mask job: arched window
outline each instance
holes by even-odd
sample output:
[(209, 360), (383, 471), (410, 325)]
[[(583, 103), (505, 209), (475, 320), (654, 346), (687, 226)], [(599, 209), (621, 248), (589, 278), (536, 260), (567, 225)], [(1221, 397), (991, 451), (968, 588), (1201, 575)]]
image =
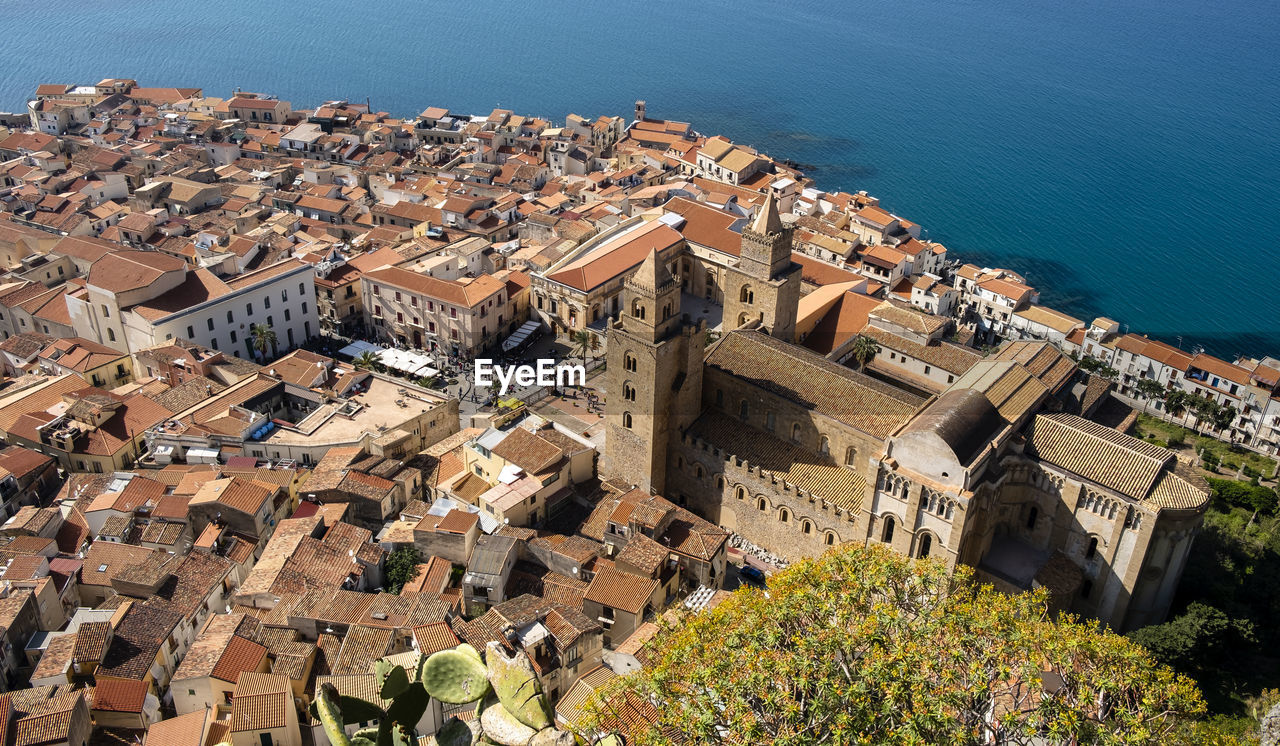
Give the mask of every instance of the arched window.
[(627, 401), (636, 401), (636, 390), (628, 381), (623, 384), (623, 398)]
[(717, 407), (724, 407), (724, 393), (722, 389), (716, 389), (715, 396), (715, 403)]
[(632, 312), (633, 317), (643, 320), (645, 317), (645, 306), (637, 299), (633, 301)]
[(740, 291), (740, 301), (749, 304), (753, 302), (754, 298), (753, 292), (749, 285), (744, 285)]
[(676, 470), (682, 470), (685, 464), (682, 456), (677, 456), (676, 461)]
[(744, 500), (747, 495), (747, 491), (745, 487), (739, 485), (735, 487), (735, 496), (740, 500)]
[(791, 432), (791, 438), (793, 442), (799, 442), (801, 435), (801, 429), (799, 423), (794, 423)]
[(783, 523), (789, 523), (790, 519), (790, 513), (788, 509), (784, 507), (779, 512), (779, 520)]
[(828, 546), (834, 546), (836, 542), (836, 535), (829, 531), (825, 533), (825, 544)]
[(924, 534), (921, 538), (919, 546), (918, 557), (921, 558), (927, 558), (930, 554), (932, 542), (932, 538), (930, 534)]
[(748, 403), (745, 399), (740, 401), (739, 417), (744, 421), (748, 419), (749, 415), (749, 407)]
[(765, 511), (768, 509), (766, 499), (760, 496), (757, 501), (757, 506), (760, 511)]
[(829, 455), (829, 440), (827, 436), (824, 435), (820, 437), (819, 446), (819, 453), (823, 455)]
[(1027, 515), (1026, 528), (1034, 531), (1038, 517), (1038, 507), (1032, 505)]
[(812, 522), (806, 519), (802, 521), (802, 532), (807, 535), (812, 534), (813, 530), (813, 526)]
[(884, 523), (882, 531), (882, 542), (889, 543), (892, 541), (894, 533), (894, 519), (890, 514), (884, 517)]
[(845, 460), (845, 466), (856, 466), (856, 449), (851, 446), (846, 449)]
[(629, 372), (637, 372), (637, 360), (635, 356), (629, 352), (627, 352), (624, 357), (624, 369)]
[(664, 305), (662, 313), (662, 320), (664, 321), (670, 318), (671, 314), (671, 306), (669, 303)]
[(632, 427), (632, 416), (630, 412), (624, 412), (622, 416), (622, 424), (624, 428), (631, 429)]
[[(726, 481), (723, 475), (717, 475), (715, 478), (715, 485), (718, 490), (723, 490), (726, 485)], [(739, 499), (745, 496), (745, 492), (741, 495), (739, 495)]]
[(1096, 555), (1098, 543), (1098, 539), (1095, 537), (1091, 537), (1088, 544), (1085, 554), (1085, 559), (1091, 559)]
[(705, 476), (705, 472), (703, 468), (700, 464), (695, 463), (694, 468), (694, 472), (695, 478), (700, 479)]

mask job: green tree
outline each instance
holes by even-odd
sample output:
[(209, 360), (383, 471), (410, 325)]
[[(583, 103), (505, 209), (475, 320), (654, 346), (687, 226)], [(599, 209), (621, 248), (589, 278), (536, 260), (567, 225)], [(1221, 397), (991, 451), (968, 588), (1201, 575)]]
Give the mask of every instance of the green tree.
[(598, 348), (598, 339), (594, 334), (586, 330), (580, 330), (573, 333), (572, 338), (574, 345), (573, 350), (575, 354), (580, 353), (585, 366), (589, 354)]
[(1211, 420), (1214, 429), (1219, 432), (1224, 429), (1229, 428), (1236, 418), (1237, 412), (1236, 408), (1232, 405), (1219, 405), (1212, 411)]
[(371, 351), (366, 350), (356, 357), (353, 361), (354, 366), (359, 369), (372, 370), (379, 362), (379, 358), (378, 354)]
[(1084, 356), (1078, 363), (1080, 368), (1084, 371), (1098, 375), (1105, 378), (1113, 380), (1118, 377), (1119, 373), (1116, 369), (1109, 366), (1100, 360), (1089, 356)]
[(1004, 743), (1162, 744), (1205, 709), (1194, 682), (1160, 665), (1136, 643), (1071, 617), (1051, 618), (1044, 590), (1010, 596), (976, 584), (963, 565), (951, 572), (938, 561), (913, 561), (880, 546), (861, 548), (849, 546), (797, 564), (771, 578), (768, 590), (740, 590), (711, 610), (661, 624), (650, 665), (640, 673), (619, 679), (590, 704), (585, 732), (596, 732), (630, 701), (652, 701), (658, 717), (643, 733), (633, 733), (627, 744), (971, 744)]
[[(1193, 543), (1169, 620), (1157, 634), (1163, 639), (1152, 646), (1159, 658), (1168, 654), (1160, 649), (1174, 633), (1208, 625), (1199, 620), (1193, 625), (1174, 624), (1197, 603), (1223, 612), (1233, 625), (1230, 634), (1212, 640), (1212, 656), (1169, 657), (1179, 672), (1195, 678), (1203, 688), (1210, 710), (1226, 719), (1256, 716), (1254, 697), (1280, 684), (1280, 659), (1273, 653), (1280, 644), (1280, 627), (1273, 623), (1280, 611), (1280, 555), (1280, 518), (1256, 514), (1252, 508), (1232, 507), (1223, 500), (1220, 485), (1234, 485), (1247, 490), (1250, 486), (1229, 480), (1210, 479), (1216, 497), (1204, 520), (1203, 528)], [(1138, 637), (1146, 632), (1138, 630), (1130, 634), (1147, 645), (1150, 641)], [(1187, 739), (1185, 743), (1212, 743), (1206, 739)], [(1198, 614), (1200, 620), (1208, 620), (1209, 614)]]
[(1199, 420), (1212, 420), (1220, 408), (1217, 403), (1208, 397), (1192, 394), (1189, 398), (1189, 406), (1196, 415)]
[(857, 364), (859, 369), (862, 369), (880, 353), (881, 349), (879, 345), (874, 338), (866, 335), (859, 335), (854, 341), (850, 349), (850, 356)]
[(1190, 603), (1184, 613), (1162, 624), (1145, 627), (1130, 633), (1130, 637), (1153, 654), (1157, 660), (1178, 670), (1201, 676), (1208, 669), (1217, 665), (1228, 648), (1239, 641), (1250, 642), (1254, 640), (1253, 625), (1247, 620), (1233, 619), (1221, 610), (1200, 602)]
[(1144, 408), (1149, 408), (1151, 400), (1164, 398), (1165, 392), (1165, 387), (1158, 381), (1148, 378), (1138, 379), (1135, 385), (1135, 392), (1146, 401)]
[(412, 546), (402, 546), (391, 552), (388, 557), (385, 564), (386, 584), (389, 593), (398, 594), (405, 584), (413, 579), (420, 559), (416, 548)]
[(1208, 478), (1214, 501), (1219, 510), (1228, 511), (1233, 507), (1240, 508), (1268, 516), (1275, 514), (1280, 497), (1275, 490), (1265, 486), (1249, 484), (1234, 480)]
[(250, 332), (253, 347), (258, 351), (261, 356), (265, 358), (267, 349), (270, 348), (272, 358), (276, 357), (278, 352), (278, 341), (277, 336), (273, 330), (264, 324), (252, 324)]

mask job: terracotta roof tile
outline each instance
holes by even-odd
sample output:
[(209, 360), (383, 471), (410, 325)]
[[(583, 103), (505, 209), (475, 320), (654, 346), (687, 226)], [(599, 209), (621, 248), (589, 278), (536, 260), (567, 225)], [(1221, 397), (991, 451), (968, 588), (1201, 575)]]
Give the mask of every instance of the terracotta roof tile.
[(98, 682), (93, 691), (92, 704), (91, 709), (97, 711), (132, 713), (142, 713), (145, 700), (148, 690), (147, 684), (140, 680), (125, 680), (107, 679)]
[(232, 683), (237, 683), (243, 672), (249, 672), (256, 671), (266, 656), (267, 650), (264, 646), (237, 635), (232, 637), (210, 675), (215, 678)]
[(883, 438), (912, 416), (923, 402), (920, 398), (839, 365), (803, 348), (790, 345), (755, 331), (734, 331), (725, 335), (706, 358), (708, 365), (858, 429), (874, 437)]
[(603, 605), (636, 614), (640, 613), (659, 585), (658, 581), (633, 575), (608, 566), (596, 574), (583, 598)]
[(456, 648), (460, 641), (447, 622), (442, 621), (416, 627), (412, 630), (421, 654), (427, 656), (439, 651)]

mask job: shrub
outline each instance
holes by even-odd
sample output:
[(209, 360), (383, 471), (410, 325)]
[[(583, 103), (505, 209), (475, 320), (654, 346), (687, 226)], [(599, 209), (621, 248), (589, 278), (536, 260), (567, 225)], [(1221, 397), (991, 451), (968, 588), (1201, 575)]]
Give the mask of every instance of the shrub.
[(1257, 512), (1264, 515), (1274, 514), (1280, 501), (1280, 495), (1273, 489), (1232, 480), (1211, 478), (1207, 480), (1211, 488), (1215, 503), (1221, 508), (1236, 507)]

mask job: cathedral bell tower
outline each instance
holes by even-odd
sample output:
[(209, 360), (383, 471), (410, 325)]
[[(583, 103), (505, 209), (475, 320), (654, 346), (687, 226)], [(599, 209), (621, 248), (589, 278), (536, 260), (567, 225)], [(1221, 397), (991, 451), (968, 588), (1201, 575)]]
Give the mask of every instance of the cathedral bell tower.
[(742, 231), (740, 257), (736, 267), (731, 266), (725, 274), (724, 327), (726, 331), (740, 327), (751, 321), (760, 321), (762, 330), (774, 337), (794, 343), (802, 270), (800, 266), (792, 262), (793, 228), (782, 223), (774, 196), (771, 190), (752, 224)]
[(607, 339), (606, 476), (619, 478), (645, 489), (661, 493), (665, 486), (668, 443), (695, 419), (700, 411), (703, 352), (705, 344), (705, 321), (691, 322), (680, 314), (680, 284), (653, 250), (639, 267), (624, 283), (622, 316), (610, 326)]

